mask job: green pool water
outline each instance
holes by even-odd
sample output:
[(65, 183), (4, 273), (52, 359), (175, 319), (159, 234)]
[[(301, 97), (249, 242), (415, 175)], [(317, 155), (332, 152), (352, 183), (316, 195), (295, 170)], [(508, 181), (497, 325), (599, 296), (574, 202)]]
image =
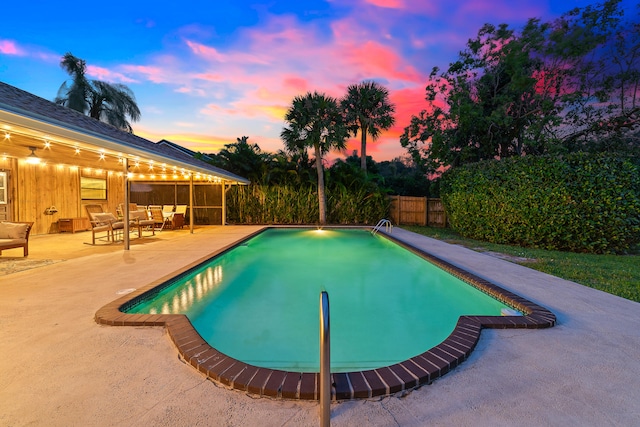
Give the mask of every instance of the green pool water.
[(331, 372), (345, 372), (371, 369), (390, 365), (415, 356), (441, 343), (453, 330), (460, 315), (499, 315), (506, 306), (387, 239), (364, 230), (324, 229), (269, 229), (257, 236), (203, 265), (195, 271), (164, 289), (155, 298), (132, 307), (128, 313), (182, 313), (187, 315), (196, 329), (211, 346), (236, 359), (259, 367), (304, 372), (317, 372), (319, 368), (319, 296), (322, 289), (329, 293), (331, 320)]

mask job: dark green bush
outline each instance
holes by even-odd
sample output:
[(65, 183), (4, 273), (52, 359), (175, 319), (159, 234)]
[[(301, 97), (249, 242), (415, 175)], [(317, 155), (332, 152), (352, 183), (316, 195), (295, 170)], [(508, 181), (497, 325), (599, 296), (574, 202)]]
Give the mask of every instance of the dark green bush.
[[(249, 186), (234, 186), (227, 194), (227, 219), (230, 223), (247, 224), (318, 224), (319, 217), (318, 198), (316, 190), (313, 186), (279, 186), (251, 185)], [(343, 185), (325, 189), (325, 194), (327, 202), (327, 223), (332, 224), (375, 224), (381, 219), (388, 215), (390, 201), (382, 192), (364, 188), (346, 189)]]
[(597, 154), (575, 153), (563, 157), (531, 156), (509, 158), (498, 161), (485, 161), (453, 169), (442, 175), (441, 194), (451, 226), (463, 236), (498, 243), (506, 243), (540, 248), (599, 253), (613, 252), (622, 253), (640, 242), (640, 157), (605, 153)]

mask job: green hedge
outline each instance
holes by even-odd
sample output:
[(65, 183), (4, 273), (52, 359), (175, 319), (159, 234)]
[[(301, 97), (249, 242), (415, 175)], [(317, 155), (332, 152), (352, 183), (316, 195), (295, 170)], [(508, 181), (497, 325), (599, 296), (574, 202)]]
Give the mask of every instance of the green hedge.
[[(318, 196), (315, 188), (310, 186), (273, 186), (252, 185), (248, 186), (234, 186), (227, 194), (227, 219), (230, 223), (247, 224), (317, 224), (319, 220)], [(390, 203), (388, 197), (379, 191), (372, 191), (364, 188), (358, 189), (347, 189), (341, 186), (325, 189), (327, 204), (327, 223), (352, 225), (359, 224), (375, 224), (382, 218), (388, 217)]]
[(640, 157), (627, 155), (574, 153), (563, 157), (529, 156), (476, 163), (453, 169), (442, 175), (441, 195), (451, 227), (466, 237), (497, 243), (506, 243), (540, 248), (599, 253), (622, 253), (640, 242)]

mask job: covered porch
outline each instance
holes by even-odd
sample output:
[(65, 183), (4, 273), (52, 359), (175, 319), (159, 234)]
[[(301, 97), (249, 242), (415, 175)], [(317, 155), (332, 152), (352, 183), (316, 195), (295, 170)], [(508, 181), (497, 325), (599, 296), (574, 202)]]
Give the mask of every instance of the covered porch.
[(124, 206), (123, 216), (128, 216), (128, 203), (170, 205), (187, 205), (186, 225), (192, 232), (195, 224), (225, 225), (226, 221), (225, 192), (232, 185), (249, 183), (246, 179), (215, 167), (169, 145), (154, 143), (0, 82), (0, 221), (23, 221), (34, 222), (32, 235), (60, 233), (60, 220), (88, 217), (85, 206), (99, 204), (105, 212), (116, 213), (119, 206)]

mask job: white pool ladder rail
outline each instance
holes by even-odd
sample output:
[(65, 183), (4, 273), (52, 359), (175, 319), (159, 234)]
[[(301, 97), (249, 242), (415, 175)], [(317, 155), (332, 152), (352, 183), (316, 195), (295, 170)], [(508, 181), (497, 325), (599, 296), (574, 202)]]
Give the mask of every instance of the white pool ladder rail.
[(374, 235), (383, 227), (385, 228), (385, 232), (390, 233), (392, 232), (393, 226), (390, 220), (386, 219), (381, 219), (377, 224), (371, 231), (372, 235)]

